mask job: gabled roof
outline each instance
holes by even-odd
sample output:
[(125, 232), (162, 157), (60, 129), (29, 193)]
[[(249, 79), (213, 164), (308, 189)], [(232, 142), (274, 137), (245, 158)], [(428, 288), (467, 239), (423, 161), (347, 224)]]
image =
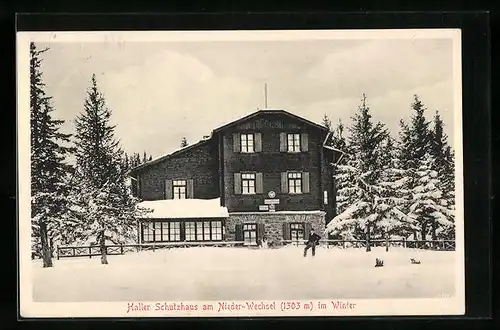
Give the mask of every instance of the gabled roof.
[(248, 115), (224, 125), (217, 128), (212, 132), (218, 132), (230, 127), (238, 124), (258, 116), (263, 115), (274, 115), (278, 114), (286, 116), (324, 131), (328, 131), (328, 129), (323, 126), (301, 117), (284, 110), (278, 109), (262, 109)]
[(179, 149), (169, 154), (161, 156), (145, 163), (139, 165), (135, 167), (130, 170), (130, 174), (132, 174), (146, 167), (148, 167), (155, 164), (167, 159), (174, 157), (187, 151), (195, 148), (207, 143), (211, 138), (207, 139), (204, 139), (199, 141), (195, 143)]
[(225, 129), (230, 127), (261, 115), (284, 115), (301, 122), (314, 127), (318, 129), (323, 131), (328, 132), (327, 128), (321, 125), (315, 123), (306, 119), (293, 114), (287, 111), (279, 109), (262, 109), (248, 115), (224, 125), (217, 128), (213, 130), (209, 138), (202, 139), (202, 140), (196, 143), (183, 148), (179, 149), (174, 152), (157, 158), (137, 166), (130, 170), (130, 175), (142, 169), (150, 166), (162, 161), (176, 156), (186, 151), (190, 150), (207, 142), (211, 140), (215, 133), (217, 133)]

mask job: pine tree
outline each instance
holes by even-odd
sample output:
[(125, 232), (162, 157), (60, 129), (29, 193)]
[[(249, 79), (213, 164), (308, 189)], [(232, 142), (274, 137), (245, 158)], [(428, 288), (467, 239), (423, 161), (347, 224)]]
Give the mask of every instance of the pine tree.
[(434, 165), (436, 160), (429, 152), (420, 161), (415, 171), (411, 170), (411, 176), (413, 183), (411, 191), (411, 203), (409, 209), (410, 213), (409, 216), (417, 220), (420, 225), (422, 239), (426, 240), (426, 235), (430, 230), (433, 240), (437, 240), (436, 231), (439, 228), (446, 231), (454, 226), (453, 222), (454, 212), (447, 205), (442, 183), (440, 179), (439, 174)]
[(183, 148), (189, 145), (189, 144), (186, 137), (183, 137), (181, 140), (181, 142), (180, 147)]
[[(417, 194), (413, 194), (414, 189), (420, 185), (417, 172), (421, 165), (428, 160), (431, 134), (429, 128), (429, 123), (425, 117), (425, 107), (417, 95), (414, 95), (414, 99), (411, 105), (412, 110), (414, 112), (410, 119), (410, 123), (406, 123), (401, 119), (400, 124), (401, 130), (399, 136), (400, 140), (399, 147), (399, 155), (402, 169), (406, 171), (406, 175), (408, 178), (405, 189), (408, 193), (408, 203), (406, 204), (405, 211), (406, 214), (415, 214), (409, 209), (412, 203), (411, 199), (423, 195)], [(429, 224), (427, 216), (419, 216), (418, 219), (421, 239), (425, 241), (428, 230), (427, 226)], [(414, 237), (417, 235), (415, 231)]]
[[(388, 137), (388, 132), (382, 123), (373, 123), (368, 105), (366, 103), (366, 97), (363, 93), (362, 103), (353, 119), (353, 125), (349, 129), (350, 135), (347, 141), (349, 150), (346, 161), (338, 166), (336, 178), (338, 184), (337, 199), (339, 213), (327, 226), (326, 232), (340, 235), (347, 239), (366, 239), (367, 251), (370, 251), (370, 242), (372, 235), (377, 235), (380, 231), (379, 223), (387, 218), (388, 214), (394, 209), (380, 202), (387, 190), (381, 184), (383, 177), (385, 147), (384, 142)], [(404, 215), (396, 212), (400, 217)]]
[[(454, 172), (454, 157), (451, 148), (448, 144), (446, 135), (444, 132), (444, 124), (440, 116), (438, 111), (436, 111), (433, 124), (433, 128), (430, 133), (430, 152), (434, 161), (432, 165), (433, 169), (437, 171), (440, 185), (443, 195), (439, 204), (448, 209), (447, 214), (454, 214), (455, 195)], [(431, 233), (433, 239), (437, 239), (438, 235), (437, 231), (439, 230), (441, 235), (440, 236), (446, 239), (454, 239), (454, 225), (438, 227), (438, 222), (434, 221), (433, 224)], [(449, 215), (448, 220), (454, 224), (454, 216)]]
[(410, 168), (415, 168), (419, 162), (423, 160), (428, 150), (430, 141), (429, 123), (425, 117), (425, 112), (426, 108), (417, 95), (414, 95), (414, 99), (411, 106), (414, 113), (411, 117), (410, 123), (408, 124), (401, 120), (400, 123), (401, 128), (400, 137), (400, 147), (402, 166), (407, 169)]
[(322, 121), (322, 125), (327, 128), (330, 133), (332, 130), (332, 123), (328, 116), (326, 115), (328, 114), (324, 114)]
[(127, 175), (122, 165), (122, 152), (114, 135), (115, 127), (110, 124), (111, 110), (106, 106), (104, 97), (98, 90), (96, 79), (94, 74), (91, 80), (91, 85), (87, 92), (83, 111), (78, 116), (75, 121), (76, 127), (76, 179), (73, 197), (80, 208), (76, 211), (81, 224), (75, 230), (79, 229), (79, 237), (86, 239), (95, 239), (101, 250), (101, 264), (107, 264), (105, 240), (120, 241), (130, 236), (135, 228), (140, 211), (136, 207), (137, 200), (131, 194), (130, 188), (127, 184)]
[(71, 169), (69, 165), (65, 163), (65, 156), (72, 150), (63, 144), (69, 142), (70, 135), (61, 133), (60, 128), (64, 121), (54, 119), (52, 115), (54, 109), (51, 103), (51, 97), (47, 96), (42, 77), (41, 66), (42, 60), (40, 55), (49, 49), (37, 50), (35, 43), (30, 43), (30, 95), (31, 157), (31, 210), (33, 242), (34, 254), (41, 254), (43, 261), (43, 267), (52, 267), (52, 243), (57, 234), (58, 227), (68, 207), (67, 192), (68, 187), (63, 180)]

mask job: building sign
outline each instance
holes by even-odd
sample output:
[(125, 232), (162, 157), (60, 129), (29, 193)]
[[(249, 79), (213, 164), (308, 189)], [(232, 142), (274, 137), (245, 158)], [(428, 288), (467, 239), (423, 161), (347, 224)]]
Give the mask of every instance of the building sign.
[(276, 195), (277, 194), (273, 191), (269, 191), (268, 196), (269, 198), (274, 199)]
[(279, 204), (279, 199), (264, 199), (264, 204)]
[(259, 210), (262, 211), (268, 211), (269, 209), (269, 205), (259, 205)]

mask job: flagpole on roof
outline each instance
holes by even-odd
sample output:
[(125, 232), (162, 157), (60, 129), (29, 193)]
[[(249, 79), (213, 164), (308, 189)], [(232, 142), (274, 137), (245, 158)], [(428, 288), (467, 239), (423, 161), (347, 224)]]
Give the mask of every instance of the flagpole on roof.
[(266, 82), (264, 87), (265, 99), (265, 106), (266, 110), (268, 108), (267, 93), (267, 84)]

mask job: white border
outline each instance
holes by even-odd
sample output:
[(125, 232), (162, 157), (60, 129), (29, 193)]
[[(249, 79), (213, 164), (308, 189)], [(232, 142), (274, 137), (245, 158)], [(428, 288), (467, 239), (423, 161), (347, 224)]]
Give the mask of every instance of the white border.
[[(17, 42), (18, 160), (19, 224), (19, 254), (20, 316), (25, 317), (182, 317), (219, 316), (331, 316), (446, 315), (463, 315), (465, 310), (464, 224), (463, 213), (463, 179), (461, 73), (461, 31), (457, 29), (401, 29), (397, 30), (313, 30), (259, 31), (133, 31), (79, 32), (17, 32)], [(448, 38), (453, 40), (454, 94), (454, 130), (456, 174), (456, 251), (457, 255), (456, 272), (456, 296), (450, 298), (434, 299), (398, 299), (348, 300), (357, 305), (355, 309), (347, 310), (310, 311), (305, 314), (296, 310), (284, 312), (280, 311), (251, 312), (247, 311), (243, 314), (236, 312), (228, 312), (223, 314), (215, 312), (179, 313), (158, 312), (154, 313), (126, 314), (127, 302), (63, 303), (33, 303), (32, 293), (30, 247), (30, 151), (29, 128), (29, 42), (110, 42), (114, 43), (127, 42), (180, 42), (219, 41), (312, 40), (401, 39), (441, 39)], [(199, 301), (193, 302), (183, 301), (184, 304), (194, 303), (199, 305), (205, 303)], [(330, 300), (314, 300), (313, 303), (321, 302), (329, 304)], [(280, 301), (276, 301), (279, 307)]]

